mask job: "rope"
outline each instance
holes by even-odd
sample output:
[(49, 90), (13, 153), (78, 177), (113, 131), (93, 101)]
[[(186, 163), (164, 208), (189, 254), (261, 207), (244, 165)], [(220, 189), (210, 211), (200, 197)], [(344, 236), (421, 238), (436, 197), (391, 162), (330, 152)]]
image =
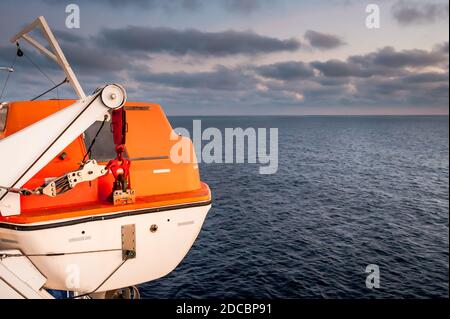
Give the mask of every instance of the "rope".
[[(62, 85), (69, 82), (69, 81), (66, 77), (62, 82), (49, 89), (32, 99), (29, 101), (33, 101), (36, 100), (46, 94), (52, 91)], [(57, 93), (58, 99), (59, 101), (59, 94), (57, 89)]]
[(127, 260), (128, 262), (128, 256), (126, 256), (124, 260), (120, 263), (118, 267), (115, 268), (112, 273), (103, 280), (99, 286), (92, 291), (88, 293), (83, 294), (69, 298), (71, 299), (75, 299), (85, 297), (98, 291), (114, 274), (124, 265)]
[(82, 162), (84, 163), (86, 159), (87, 156), (91, 157), (91, 154), (92, 148), (94, 145), (96, 141), (96, 140), (104, 126), (108, 118), (109, 117), (105, 115), (104, 119), (99, 129), (93, 139), (88, 149), (83, 158)]
[(87, 251), (75, 252), (63, 253), (65, 252), (59, 253), (50, 253), (30, 254), (22, 254), (24, 253), (16, 254), (1, 254), (0, 256), (0, 260), (3, 260), (7, 258), (28, 257), (46, 257), (65, 256), (69, 255), (86, 254), (92, 253), (107, 252), (118, 251), (122, 251), (122, 249), (106, 249), (104, 250), (99, 250)]
[(0, 184), (0, 190), (4, 190), (8, 192), (15, 193), (17, 193), (24, 196), (28, 196), (33, 194), (33, 191), (32, 191), (28, 189), (22, 188), (16, 188), (1, 186)]
[(26, 54), (21, 50), (18, 42), (17, 41), (18, 54), (16, 55), (20, 56), (24, 56), (38, 71), (54, 85), (54, 87), (35, 98), (30, 101), (32, 101), (53, 90), (54, 89), (56, 89), (56, 93), (58, 101), (58, 105), (59, 105), (59, 101), (60, 99), (58, 87), (69, 80), (67, 78), (61, 83), (57, 85), (36, 63)]
[[(55, 253), (33, 254), (4, 254), (0, 255), (0, 261), (6, 258), (17, 257), (38, 257), (57, 256), (72, 255), (81, 254), (94, 253), (103, 252), (120, 251), (124, 251), (121, 249), (109, 249), (105, 250), (85, 251), (81, 252), (61, 253)], [(69, 299), (75, 299), (79, 298), (86, 297), (96, 292), (122, 267), (129, 258), (126, 254), (124, 260), (114, 269), (112, 273), (107, 276), (100, 284), (99, 286), (92, 291), (81, 295), (75, 296)]]
[[(15, 65), (17, 58), (17, 57), (21, 57), (24, 56), (40, 73), (54, 85), (55, 86), (36, 97), (29, 101), (33, 101), (50, 92), (55, 89), (56, 89), (56, 93), (58, 101), (58, 105), (60, 99), (58, 87), (65, 83), (69, 82), (67, 78), (65, 78), (63, 82), (57, 84), (40, 68), (38, 64), (37, 64), (26, 54), (22, 51), (18, 42), (16, 43), (17, 49), (17, 54), (16, 52), (12, 65), (11, 63), (11, 67), (12, 69)], [(0, 101), (3, 96), (9, 80), (11, 72), (8, 72), (3, 86), (0, 95)]]
[(34, 62), (33, 61), (28, 55), (24, 54), (23, 55), (37, 70), (45, 77), (54, 85), (56, 85), (56, 84), (42, 69)]

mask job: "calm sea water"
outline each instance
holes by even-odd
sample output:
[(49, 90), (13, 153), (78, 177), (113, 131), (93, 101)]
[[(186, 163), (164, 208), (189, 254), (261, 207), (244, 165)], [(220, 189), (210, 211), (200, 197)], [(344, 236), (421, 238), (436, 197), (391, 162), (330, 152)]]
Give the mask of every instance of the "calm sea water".
[[(216, 127), (222, 130), (227, 127), (279, 127), (279, 172), (273, 175), (259, 175), (257, 164), (217, 164), (201, 165), (202, 179), (210, 185), (214, 196), (214, 205), (193, 248), (174, 272), (163, 278), (140, 286), (144, 298), (414, 298), (448, 297), (449, 263), (449, 117), (195, 117), (202, 120), (202, 127)], [(377, 264), (380, 268), (380, 289), (367, 289), (365, 269), (368, 264)], [(192, 117), (174, 117), (170, 119), (173, 127), (192, 128)]]

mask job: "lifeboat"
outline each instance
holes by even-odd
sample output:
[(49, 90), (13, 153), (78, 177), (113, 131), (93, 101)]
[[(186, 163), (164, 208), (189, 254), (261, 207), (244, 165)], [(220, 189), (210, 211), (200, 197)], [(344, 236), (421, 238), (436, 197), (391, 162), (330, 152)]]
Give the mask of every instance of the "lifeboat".
[[(39, 18), (11, 39), (15, 43), (24, 40), (49, 57), (61, 66), (79, 98), (75, 100), (45, 100), (2, 102), (0, 113), (0, 260), (11, 258), (26, 258), (43, 278), (41, 289), (72, 291), (77, 296), (105, 296), (109, 292), (147, 282), (167, 275), (183, 260), (198, 236), (211, 205), (211, 190), (201, 181), (192, 143), (188, 138), (176, 135), (159, 104), (127, 101), (125, 88), (118, 84), (104, 85), (87, 97), (83, 91), (43, 16)], [(180, 142), (190, 150), (192, 161), (182, 162), (172, 160), (171, 153)], [(49, 42), (50, 50), (39, 44), (28, 33), (38, 27)]]

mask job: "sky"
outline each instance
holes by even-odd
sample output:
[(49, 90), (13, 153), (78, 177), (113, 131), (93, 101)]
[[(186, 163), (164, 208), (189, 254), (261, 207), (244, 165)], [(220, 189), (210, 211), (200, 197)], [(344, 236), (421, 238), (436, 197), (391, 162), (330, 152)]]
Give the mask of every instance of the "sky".
[[(0, 67), (11, 66), (16, 49), (8, 40), (24, 26), (41, 15), (46, 18), (84, 89), (89, 94), (102, 84), (119, 83), (125, 86), (130, 101), (146, 101), (161, 104), (168, 115), (432, 115), (449, 113), (449, 17), (448, 1), (381, 0), (377, 1), (335, 0), (129, 0), (66, 1), (62, 0), (1, 0), (0, 5)], [(27, 57), (17, 58), (2, 100), (20, 100), (32, 98), (54, 85), (42, 72), (55, 83), (62, 82), (64, 75), (53, 62), (39, 54), (23, 40), (20, 44), (24, 52), (40, 69), (35, 68)], [(66, 23), (66, 5), (74, 3), (80, 7), (80, 28), (67, 28)], [(367, 28), (367, 4), (376, 4), (380, 11), (380, 28)], [(72, 98), (76, 95), (68, 84), (49, 94), (47, 98)], [(8, 74), (0, 72), (0, 91)], [(39, 39), (39, 32), (34, 32), (33, 36)]]

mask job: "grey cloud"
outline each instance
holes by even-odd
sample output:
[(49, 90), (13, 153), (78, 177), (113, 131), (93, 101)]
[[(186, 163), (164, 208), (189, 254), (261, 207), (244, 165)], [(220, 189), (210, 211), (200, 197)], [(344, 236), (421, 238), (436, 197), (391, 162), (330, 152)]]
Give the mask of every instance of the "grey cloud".
[(13, 61), (16, 50), (15, 49), (13, 46), (9, 46), (7, 47), (0, 47), (0, 66), (4, 67), (5, 66), (9, 66), (12, 62)]
[(444, 66), (448, 61), (448, 54), (441, 50), (433, 50), (429, 51), (423, 50), (409, 50), (397, 51), (391, 47), (386, 47), (375, 52), (364, 55), (357, 55), (351, 56), (345, 61), (335, 60), (331, 60), (324, 62), (312, 62), (311, 65), (318, 70), (325, 76), (330, 77), (358, 77), (365, 78), (378, 75), (380, 76), (405, 75), (408, 73), (404, 68), (420, 68), (433, 66), (436, 67)]
[[(82, 72), (88, 72), (101, 70), (104, 71), (117, 71), (126, 68), (129, 64), (128, 59), (124, 59), (121, 52), (117, 51), (105, 53), (104, 49), (92, 43), (88, 43), (87, 39), (69, 31), (54, 30), (55, 37), (57, 38), (64, 53), (74, 68), (80, 68)], [(57, 64), (45, 57), (24, 41), (22, 41), (21, 46), (23, 52), (42, 68), (46, 70), (60, 70)], [(11, 45), (6, 47), (0, 47), (0, 63), (4, 64), (7, 61), (11, 62), (16, 52), (15, 46)], [(25, 58), (18, 58), (17, 63), (21, 63), (34, 69)]]
[(449, 7), (448, 3), (441, 2), (437, 3), (422, 3), (415, 1), (397, 1), (392, 7), (392, 13), (397, 22), (403, 25), (411, 25), (431, 23), (442, 20), (448, 20), (449, 12)]
[[(85, 3), (105, 5), (122, 8), (127, 7), (135, 7), (141, 9), (149, 9), (151, 10), (160, 9), (165, 12), (170, 13), (177, 10), (185, 10), (194, 11), (202, 9), (206, 5), (210, 5), (212, 4), (217, 5), (226, 10), (233, 13), (248, 14), (260, 9), (265, 2), (269, 2), (269, 0), (215, 0), (214, 2), (205, 0), (128, 0), (127, 1), (121, 0), (98, 0), (94, 2), (86, 0), (78, 0), (77, 3)], [(53, 5), (62, 3), (60, 0), (43, 0), (46, 2)]]
[(34, 71), (36, 71), (34, 65), (30, 64), (29, 58), (42, 69), (45, 70), (53, 70), (57, 69), (55, 63), (49, 59), (38, 53), (35, 49), (28, 46), (21, 46), (21, 50), (23, 51), (24, 55), (23, 57), (15, 57), (17, 51), (15, 45), (10, 45), (8, 46), (0, 47), (0, 64), (3, 66), (10, 66), (15, 58), (15, 69), (25, 67), (30, 68)]
[(102, 48), (87, 46), (85, 46), (81, 51), (78, 45), (64, 45), (64, 50), (67, 58), (74, 67), (80, 69), (80, 72), (87, 73), (102, 71), (102, 72), (111, 71), (118, 71), (126, 69), (130, 66), (129, 59), (118, 52), (109, 52), (106, 54)]
[(329, 77), (368, 77), (373, 75), (373, 71), (366, 68), (360, 67), (362, 66), (356, 63), (351, 63), (338, 60), (328, 60), (330, 61), (322, 62), (317, 61), (311, 63), (312, 66), (321, 72), (324, 76)]
[(235, 12), (247, 14), (251, 13), (257, 10), (261, 7), (263, 1), (259, 0), (225, 0), (224, 2), (225, 8), (232, 12)]
[(396, 106), (400, 105), (411, 106), (419, 106), (423, 107), (438, 106), (442, 107), (448, 105), (448, 82), (408, 82), (402, 77), (395, 78), (375, 78), (362, 82), (358, 83), (358, 96), (362, 99), (367, 100), (371, 100), (374, 105), (387, 105)]
[(79, 44), (78, 45), (86, 43), (86, 39), (81, 36), (79, 36), (81, 35), (74, 33), (78, 31), (71, 32), (66, 30), (56, 30), (58, 29), (52, 31), (59, 42), (71, 42)]
[(249, 89), (252, 85), (252, 80), (242, 72), (236, 69), (232, 69), (222, 66), (217, 66), (213, 71), (188, 73), (184, 72), (164, 73), (141, 73), (136, 77), (139, 81), (162, 84), (170, 87), (190, 89), (204, 89), (219, 90), (232, 91), (245, 89)]
[[(79, 70), (81, 74), (90, 73), (94, 73), (100, 71), (104, 73), (109, 72), (116, 72), (130, 67), (130, 59), (124, 57), (124, 52), (119, 50), (112, 50), (105, 54), (105, 50), (101, 47), (83, 37), (71, 32), (58, 30), (53, 31), (64, 53), (74, 69)], [(60, 70), (59, 66), (49, 59), (40, 54), (28, 44), (24, 43), (21, 45), (23, 51), (42, 68), (49, 70)], [(0, 62), (7, 52), (11, 60), (15, 52), (15, 47), (11, 45), (10, 47), (0, 48)], [(23, 57), (24, 63), (28, 63)]]
[(447, 105), (448, 107), (449, 91), (449, 84), (447, 83), (438, 86), (432, 89), (430, 93), (432, 93), (427, 97), (433, 98), (433, 97), (447, 100)]
[[(125, 7), (136, 7), (142, 9), (162, 9), (169, 12), (175, 10), (184, 9), (191, 10), (195, 10), (201, 7), (205, 0), (169, 0), (171, 1), (163, 0), (102, 0), (98, 0), (94, 2), (89, 0), (79, 0), (74, 3), (81, 4), (90, 4), (95, 5), (97, 4), (122, 8)], [(44, 0), (44, 2), (54, 5), (61, 4), (62, 0)], [(68, 0), (67, 3), (71, 3)]]
[[(157, 84), (150, 87), (165, 91), (167, 101), (175, 101), (173, 95), (180, 94), (191, 103), (207, 98), (210, 103), (221, 103), (226, 100), (238, 105), (251, 105), (260, 103), (268, 105), (293, 106), (306, 105), (319, 107), (328, 105), (339, 106), (418, 106), (422, 107), (437, 106), (441, 108), (448, 103), (448, 73), (432, 72), (419, 72), (406, 69), (409, 63), (395, 63), (395, 67), (385, 67), (384, 62), (378, 65), (375, 58), (381, 50), (362, 56), (351, 57), (346, 61), (332, 60), (321, 62), (306, 63), (299, 61), (291, 61), (269, 65), (253, 66), (249, 65), (238, 68), (228, 68), (220, 65), (210, 72), (140, 73), (137, 79), (144, 87), (145, 83)], [(268, 82), (252, 76), (252, 71), (263, 77), (276, 79), (283, 81)], [(442, 59), (426, 59), (427, 63), (420, 63), (423, 66), (433, 65)], [(313, 68), (319, 70), (321, 74), (314, 74)], [(433, 54), (436, 50), (426, 51)], [(180, 90), (171, 93), (172, 89)], [(266, 89), (259, 90), (260, 86)]]
[(323, 50), (328, 50), (337, 48), (346, 44), (341, 38), (335, 35), (322, 33), (311, 30), (307, 30), (305, 34), (305, 38), (309, 43), (312, 47)]
[(333, 77), (319, 76), (315, 78), (314, 77), (314, 81), (318, 83), (323, 86), (341, 86), (341, 87), (349, 83), (349, 79), (345, 77)]
[[(301, 104), (320, 106), (327, 105), (360, 106), (411, 106), (426, 107), (435, 106), (443, 109), (448, 103), (448, 83), (449, 79), (448, 70), (448, 55), (445, 51), (446, 42), (429, 51), (421, 50), (411, 50), (397, 51), (391, 48), (386, 48), (361, 56), (351, 56), (346, 61), (334, 60), (310, 62), (310, 66), (320, 71), (319, 75), (304, 79), (300, 82), (291, 82), (287, 80), (283, 84), (269, 85), (270, 90), (264, 93), (269, 96), (275, 92), (285, 92), (300, 93), (304, 98)], [(421, 72), (422, 68), (433, 67), (445, 72)], [(300, 102), (292, 100), (293, 105)]]
[(414, 67), (435, 66), (447, 61), (448, 59), (442, 52), (434, 51), (428, 51), (416, 49), (411, 50), (395, 51), (395, 49), (391, 47), (387, 47), (377, 52), (366, 56), (367, 58), (372, 60), (375, 64), (384, 66), (397, 68), (400, 67)]
[(402, 78), (402, 81), (406, 83), (427, 83), (444, 82), (448, 82), (449, 80), (449, 73), (425, 72), (427, 73), (421, 73), (409, 75)]
[[(264, 105), (279, 107), (289, 106), (296, 107), (302, 105), (319, 107), (328, 105), (339, 106), (421, 106), (426, 107), (438, 105), (441, 109), (448, 104), (448, 42), (437, 45), (433, 50), (407, 50), (399, 51), (388, 47), (365, 55), (351, 56), (344, 61), (336, 60), (308, 62), (290, 61), (266, 65), (245, 65), (237, 67), (218, 66), (211, 71), (203, 72), (176, 72), (154, 73), (146, 70), (148, 59), (145, 48), (131, 49), (126, 45), (104, 48), (104, 43), (85, 38), (78, 39), (76, 35), (63, 31), (56, 34), (76, 72), (88, 93), (99, 84), (117, 80), (127, 86), (130, 79), (133, 84), (139, 83), (139, 89), (129, 98), (153, 99), (168, 106), (175, 105), (183, 106), (196, 105), (206, 108), (216, 105), (226, 108), (231, 104), (242, 107)], [(27, 92), (39, 93), (49, 85), (36, 70), (26, 73)], [(31, 49), (26, 51), (47, 71), (53, 72), (53, 78), (59, 81), (54, 64), (46, 58), (37, 59)], [(13, 57), (14, 46), (6, 48), (0, 47), (0, 64), (8, 65)], [(443, 72), (428, 72), (427, 67), (439, 68)], [(212, 55), (212, 50), (202, 51), (201, 57)], [(282, 81), (265, 81), (254, 74), (267, 78), (276, 79)], [(84, 40), (82, 50), (73, 43)], [(18, 81), (21, 72), (17, 72), (12, 79)], [(24, 67), (32, 68), (27, 63), (21, 61)], [(174, 48), (180, 52), (190, 52)], [(93, 40), (100, 39), (94, 35)], [(17, 87), (11, 84), (10, 88)]]
[(429, 51), (416, 49), (410, 50), (397, 51), (391, 47), (386, 47), (377, 51), (364, 55), (360, 55), (350, 56), (346, 61), (334, 60), (323, 62), (316, 61), (311, 63), (312, 66), (321, 72), (324, 76), (331, 77), (369, 77), (378, 75), (381, 76), (405, 75), (409, 73), (405, 68), (442, 67), (448, 63), (448, 55), (442, 50), (433, 50)]
[(434, 49), (434, 51), (440, 52), (448, 55), (449, 53), (449, 42), (447, 41), (445, 42), (444, 42), (435, 46)]
[(184, 30), (178, 30), (170, 28), (159, 28), (147, 27), (129, 26), (123, 29), (105, 29), (100, 33), (98, 41), (108, 47), (122, 48), (125, 47), (130, 51), (138, 51), (152, 53), (167, 53), (175, 55), (186, 55), (188, 54), (206, 56), (224, 56), (241, 54), (252, 55), (284, 51), (294, 51), (300, 48), (300, 42), (294, 39), (282, 40), (276, 38), (264, 36), (251, 32), (228, 31), (218, 32), (204, 32), (192, 29)]
[(289, 61), (291, 62), (285, 62), (268, 65), (262, 66), (256, 68), (256, 72), (260, 75), (267, 78), (271, 78), (281, 80), (297, 80), (307, 78), (314, 76), (314, 72), (312, 68), (308, 65), (302, 62)]

